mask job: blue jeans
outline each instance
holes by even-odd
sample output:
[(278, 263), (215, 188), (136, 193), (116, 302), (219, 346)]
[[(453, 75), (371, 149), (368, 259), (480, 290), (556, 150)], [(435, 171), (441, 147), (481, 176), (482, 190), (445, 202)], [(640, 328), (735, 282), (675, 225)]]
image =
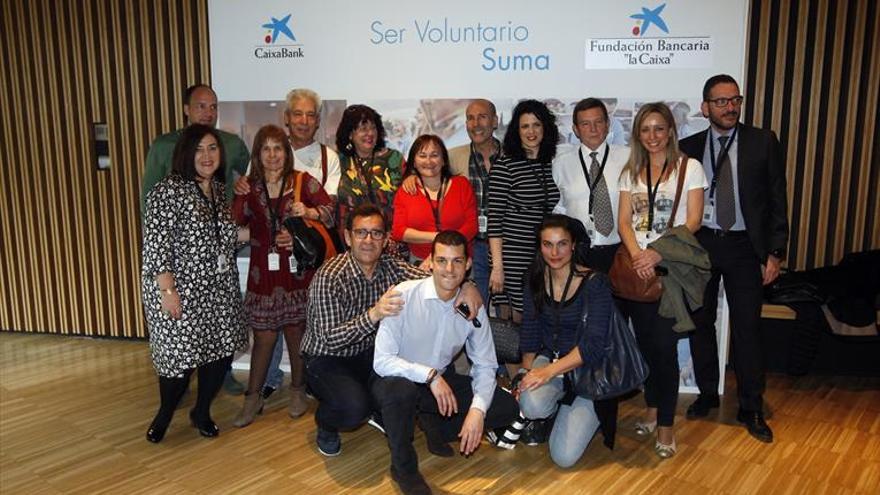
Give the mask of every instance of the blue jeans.
[(489, 294), (489, 286), (490, 268), (488, 258), (488, 240), (475, 239), (473, 245), (473, 256), (471, 276), (476, 283), (486, 309), (488, 314), (490, 305)]
[[(580, 459), (600, 425), (591, 400), (578, 396), (571, 405), (557, 405), (557, 401), (564, 396), (562, 377), (555, 377), (538, 389), (522, 392), (520, 396), (520, 407), (524, 416), (529, 419), (541, 419), (551, 416), (555, 410), (557, 415), (549, 440), (550, 455), (554, 463), (563, 468), (571, 467)], [(532, 369), (548, 366), (550, 360), (544, 356), (538, 356), (533, 363)]]
[(285, 342), (283, 336), (283, 332), (278, 332), (276, 343), (274, 347), (273, 354), (269, 366), (264, 386), (272, 387), (277, 390), (281, 387), (284, 377), (284, 372), (280, 369), (280, 365), (283, 355), (285, 347)]

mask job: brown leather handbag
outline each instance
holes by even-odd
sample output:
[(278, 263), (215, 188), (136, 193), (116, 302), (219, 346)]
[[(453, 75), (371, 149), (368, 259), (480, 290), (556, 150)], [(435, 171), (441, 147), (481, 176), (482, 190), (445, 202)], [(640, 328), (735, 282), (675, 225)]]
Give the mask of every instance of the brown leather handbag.
[[(613, 294), (623, 299), (639, 302), (658, 302), (662, 294), (662, 282), (660, 276), (656, 273), (648, 279), (641, 279), (633, 267), (633, 263), (630, 253), (622, 242), (615, 254), (609, 273)], [(678, 170), (677, 187), (671, 215), (668, 224), (668, 228), (672, 227), (680, 202), (688, 157), (682, 154)]]

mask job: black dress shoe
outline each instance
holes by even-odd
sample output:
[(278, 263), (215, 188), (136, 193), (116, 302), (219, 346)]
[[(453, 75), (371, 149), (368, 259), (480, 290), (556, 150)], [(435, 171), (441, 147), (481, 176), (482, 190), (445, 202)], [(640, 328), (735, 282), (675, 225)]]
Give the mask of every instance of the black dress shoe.
[(766, 443), (773, 443), (773, 433), (769, 426), (765, 421), (762, 412), (758, 411), (745, 411), (740, 409), (737, 414), (737, 421), (745, 425), (750, 435), (759, 440)]
[(703, 418), (707, 416), (712, 408), (718, 408), (720, 404), (719, 396), (709, 396), (700, 394), (696, 400), (687, 408), (686, 415), (687, 419), (692, 419)]
[(158, 427), (152, 426), (147, 430), (146, 434), (146, 438), (149, 442), (154, 443), (159, 443), (164, 437), (167, 430), (167, 424), (165, 428)]
[(405, 495), (431, 495), (432, 491), (421, 474), (419, 472), (411, 473), (400, 473), (392, 466), (390, 471), (391, 473), (391, 477), (398, 485), (401, 492)]
[(219, 427), (210, 418), (204, 419), (200, 419), (196, 417), (194, 409), (190, 411), (189, 416), (191, 420), (191, 424), (198, 429), (200, 435), (204, 437), (215, 437), (219, 435)]

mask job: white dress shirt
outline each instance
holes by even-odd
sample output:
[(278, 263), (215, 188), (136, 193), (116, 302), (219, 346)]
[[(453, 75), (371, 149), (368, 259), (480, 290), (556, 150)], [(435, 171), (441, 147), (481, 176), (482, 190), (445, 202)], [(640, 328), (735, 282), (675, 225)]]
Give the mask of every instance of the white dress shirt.
[[(553, 178), (560, 192), (560, 199), (553, 212), (567, 215), (581, 221), (587, 230), (592, 232), (591, 245), (611, 245), (621, 242), (617, 228), (619, 193), (619, 177), (629, 157), (629, 148), (610, 144), (606, 141), (595, 151), (583, 144), (566, 153), (556, 157), (553, 162)], [(588, 173), (591, 163), (590, 152), (597, 151), (596, 157), (601, 165), (605, 152), (610, 146), (609, 155), (603, 173), (610, 199), (613, 216), (614, 227), (607, 237), (596, 231), (589, 217), (589, 201), (591, 192), (584, 175), (578, 152), (581, 150)]]
[[(324, 180), (322, 169), (320, 143), (313, 141), (309, 146), (294, 150), (294, 169), (306, 172), (320, 182)], [(324, 184), (324, 188), (328, 195), (336, 195), (341, 173), (338, 154), (331, 148), (327, 147), (327, 177)]]
[(425, 383), (431, 370), (436, 369), (441, 375), (464, 345), (472, 364), (470, 374), (472, 380), (473, 398), (471, 406), (485, 412), (490, 408), (496, 383), (495, 375), (498, 365), (489, 322), (484, 307), (479, 310), (478, 318), (482, 326), (478, 329), (469, 321), (457, 313), (453, 306), (454, 298), (447, 301), (439, 299), (432, 276), (424, 279), (405, 281), (395, 287), (401, 292), (404, 305), (400, 314), (382, 319), (375, 339), (374, 368), (377, 374), (383, 377), (394, 376), (402, 377), (417, 383)]

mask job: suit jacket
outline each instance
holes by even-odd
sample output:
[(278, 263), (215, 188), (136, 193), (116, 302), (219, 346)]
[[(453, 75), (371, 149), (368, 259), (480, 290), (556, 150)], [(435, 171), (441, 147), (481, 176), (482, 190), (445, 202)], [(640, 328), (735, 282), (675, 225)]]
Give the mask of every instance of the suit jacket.
[[(785, 164), (780, 143), (773, 131), (742, 124), (738, 124), (737, 165), (737, 176), (740, 208), (749, 238), (756, 254), (763, 263), (771, 251), (781, 250), (784, 258), (788, 243), (789, 227), (787, 217), (787, 209)], [(690, 156), (703, 160), (709, 129), (691, 136), (680, 141), (680, 149)]]
[(453, 175), (460, 175), (466, 177), (469, 175), (470, 143), (469, 143), (448, 150), (450, 165), (450, 170)]

